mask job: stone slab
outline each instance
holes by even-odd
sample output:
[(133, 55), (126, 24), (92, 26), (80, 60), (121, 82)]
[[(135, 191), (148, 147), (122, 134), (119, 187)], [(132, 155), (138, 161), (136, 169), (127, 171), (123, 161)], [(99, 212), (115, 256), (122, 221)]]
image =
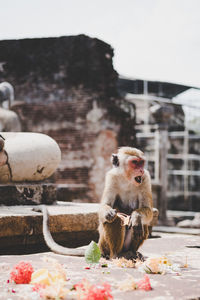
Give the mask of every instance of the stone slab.
[(158, 232), (173, 233), (185, 234), (196, 235), (200, 235), (200, 229), (194, 228), (180, 228), (176, 226), (155, 226), (154, 229), (154, 231)]
[[(84, 203), (62, 202), (57, 202), (57, 204), (48, 206), (49, 218), (49, 228), (56, 242), (67, 247), (77, 247), (88, 244), (92, 240), (98, 241), (98, 214), (99, 204), (95, 203)], [(46, 251), (48, 248), (44, 241), (42, 233), (42, 213), (33, 211), (34, 206), (30, 205), (24, 205), (22, 206), (2, 206), (0, 210), (0, 254), (10, 253), (14, 254), (23, 253), (32, 253), (36, 251)]]
[[(33, 211), (34, 206), (28, 205), (30, 206), (11, 206), (1, 207), (0, 214), (0, 253), (32, 253), (36, 251), (44, 251), (48, 249), (44, 241), (42, 233), (42, 213)], [(97, 227), (98, 229), (98, 215), (97, 217), (98, 204), (70, 203), (66, 203), (62, 202), (62, 204), (48, 206), (49, 216), (49, 227), (55, 241), (67, 247), (76, 247), (84, 245), (91, 241), (92, 239), (97, 240), (98, 236)]]
[[(167, 234), (161, 233), (159, 238), (148, 239), (140, 249), (142, 253), (146, 257), (166, 255), (174, 262), (180, 262), (184, 263), (187, 256), (188, 268), (181, 271), (181, 275), (173, 274), (158, 275), (154, 274), (149, 274), (150, 279), (153, 290), (147, 292), (136, 290), (127, 292), (123, 292), (117, 289), (117, 284), (128, 277), (129, 274), (133, 276), (136, 281), (142, 278), (144, 274), (134, 268), (121, 268), (117, 266), (111, 261), (107, 261), (108, 268), (94, 268), (86, 269), (87, 265), (83, 257), (69, 257), (55, 254), (51, 252), (28, 255), (6, 255), (0, 256), (0, 299), (10, 299), (14, 300), (33, 299), (29, 293), (27, 285), (18, 285), (5, 283), (9, 277), (10, 271), (15, 264), (22, 260), (31, 262), (35, 270), (42, 268), (52, 268), (52, 265), (46, 261), (52, 259), (58, 260), (65, 269), (68, 280), (67, 287), (70, 288), (82, 279), (87, 278), (91, 283), (96, 284), (100, 282), (107, 282), (111, 285), (112, 293), (114, 300), (120, 300), (124, 299), (129, 300), (135, 299), (140, 300), (182, 300), (199, 299), (200, 295), (200, 262), (199, 258), (200, 252), (199, 248), (187, 248), (191, 246), (199, 245), (200, 241), (198, 236), (171, 234)], [(16, 293), (11, 293), (13, 289)], [(104, 262), (102, 258), (100, 262)], [(71, 299), (68, 295), (67, 299)]]

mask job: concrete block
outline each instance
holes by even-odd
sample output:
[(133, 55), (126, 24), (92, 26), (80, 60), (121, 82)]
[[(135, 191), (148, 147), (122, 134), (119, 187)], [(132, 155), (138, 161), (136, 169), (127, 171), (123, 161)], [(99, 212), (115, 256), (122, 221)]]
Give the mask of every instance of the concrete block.
[[(2, 207), (0, 213), (0, 226), (1, 230), (0, 235), (0, 253), (30, 253), (43, 251), (48, 249), (43, 238), (42, 231), (42, 213), (39, 213), (32, 210), (34, 206), (9, 206), (5, 207)], [(99, 204), (83, 203), (63, 203), (60, 205), (54, 205), (48, 206), (49, 218), (49, 227), (55, 241), (67, 247), (76, 247), (88, 244), (92, 240), (98, 240), (98, 234), (97, 230), (98, 226), (98, 217), (97, 213)]]
[[(59, 202), (58, 205), (52, 205), (48, 206), (49, 218), (49, 228), (55, 241), (60, 244), (67, 247), (77, 247), (87, 245), (91, 240), (98, 241), (98, 214), (99, 204), (89, 203), (70, 203)], [(11, 254), (30, 253), (42, 251), (46, 251), (48, 249), (43, 238), (42, 231), (42, 213), (39, 213), (32, 210), (34, 206), (11, 206), (9, 207), (2, 207), (0, 213), (0, 254)]]

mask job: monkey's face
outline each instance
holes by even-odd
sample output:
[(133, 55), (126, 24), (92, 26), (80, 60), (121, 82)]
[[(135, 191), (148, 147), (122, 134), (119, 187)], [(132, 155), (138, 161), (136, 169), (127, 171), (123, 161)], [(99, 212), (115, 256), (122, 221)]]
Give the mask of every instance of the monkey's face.
[(139, 186), (142, 182), (143, 177), (144, 173), (144, 167), (145, 161), (143, 158), (135, 156), (129, 156), (127, 159), (125, 169), (126, 176), (128, 180), (132, 182), (134, 185)]

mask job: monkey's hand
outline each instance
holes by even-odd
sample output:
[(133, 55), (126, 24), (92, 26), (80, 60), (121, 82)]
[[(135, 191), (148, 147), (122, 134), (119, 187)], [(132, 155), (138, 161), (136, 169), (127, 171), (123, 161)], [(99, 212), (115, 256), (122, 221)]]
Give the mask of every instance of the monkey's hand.
[(105, 216), (105, 220), (110, 223), (112, 223), (115, 219), (117, 217), (117, 213), (116, 209), (110, 208), (110, 209), (106, 211)]
[(142, 239), (144, 235), (144, 231), (142, 222), (142, 218), (140, 214), (136, 211), (134, 211), (131, 216), (130, 218), (129, 227), (133, 227), (134, 233), (135, 238), (138, 239)]

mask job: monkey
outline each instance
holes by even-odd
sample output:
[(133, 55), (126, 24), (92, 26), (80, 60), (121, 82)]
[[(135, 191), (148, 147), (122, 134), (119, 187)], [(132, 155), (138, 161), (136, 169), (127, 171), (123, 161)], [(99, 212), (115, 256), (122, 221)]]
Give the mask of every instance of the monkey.
[[(150, 176), (148, 171), (144, 169), (144, 165), (145, 159), (142, 151), (135, 148), (127, 147), (121, 147), (117, 154), (113, 154), (112, 157), (113, 168), (107, 172), (106, 177), (105, 185), (100, 206), (99, 215), (99, 240), (98, 244), (102, 255), (108, 258), (114, 258), (127, 252), (131, 252), (134, 255), (143, 242), (148, 236), (148, 225), (151, 220), (153, 215), (152, 210), (152, 198)], [(68, 248), (58, 245), (53, 239), (48, 227), (48, 213), (46, 205), (41, 205), (34, 211), (42, 211), (43, 217), (43, 233), (44, 239), (48, 247), (54, 252), (62, 255), (73, 256), (84, 256), (85, 250), (84, 248)], [(129, 223), (127, 227), (122, 226), (120, 217), (117, 216), (117, 212), (119, 212), (130, 215)]]
[[(117, 154), (112, 154), (112, 160), (113, 168), (106, 173), (105, 185), (101, 201), (99, 213), (99, 246), (102, 256), (109, 258), (114, 258), (127, 255), (128, 258), (132, 258), (137, 257), (137, 251), (138, 249), (148, 237), (148, 225), (151, 221), (153, 216), (153, 209), (151, 185), (150, 173), (144, 168), (145, 160), (144, 153), (137, 148), (127, 147), (120, 147)], [(121, 220), (118, 213), (129, 215), (129, 224), (125, 226), (122, 225)]]

